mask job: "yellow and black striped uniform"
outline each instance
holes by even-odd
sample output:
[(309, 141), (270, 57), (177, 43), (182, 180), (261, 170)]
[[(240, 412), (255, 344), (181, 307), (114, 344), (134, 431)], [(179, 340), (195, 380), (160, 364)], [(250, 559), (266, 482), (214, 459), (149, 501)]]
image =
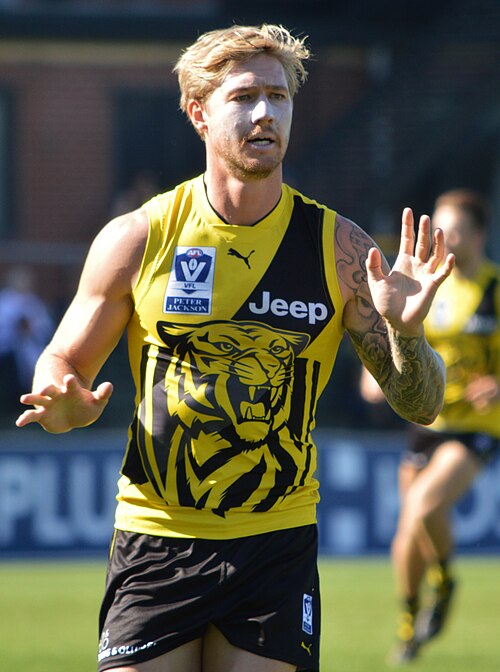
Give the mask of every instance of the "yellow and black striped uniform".
[(118, 529), (157, 535), (221, 539), (245, 536), (314, 523), (318, 492), (315, 448), (311, 438), (317, 401), (330, 376), (342, 334), (342, 301), (335, 270), (334, 245), (335, 213), (283, 184), (281, 199), (272, 212), (253, 226), (228, 225), (210, 207), (201, 176), (147, 202), (150, 230), (142, 265), (134, 291), (135, 309), (128, 332), (131, 367), (136, 387), (136, 409), (120, 479), (116, 523)]
[(483, 412), (476, 411), (464, 398), (466, 387), (475, 378), (486, 375), (500, 375), (500, 267), (486, 259), (473, 279), (467, 279), (455, 272), (440, 287), (425, 322), (425, 332), (430, 344), (442, 355), (447, 371), (447, 382), (443, 410), (430, 428), (445, 432), (478, 432), (500, 438), (500, 402), (496, 402)]

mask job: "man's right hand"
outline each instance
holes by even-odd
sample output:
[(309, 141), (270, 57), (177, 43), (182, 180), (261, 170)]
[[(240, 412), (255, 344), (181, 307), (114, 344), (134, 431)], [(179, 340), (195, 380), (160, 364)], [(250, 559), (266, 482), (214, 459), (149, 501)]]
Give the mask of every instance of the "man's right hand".
[(113, 385), (109, 382), (103, 382), (93, 391), (84, 388), (73, 374), (68, 374), (64, 376), (62, 385), (51, 384), (37, 392), (22, 395), (20, 399), (21, 403), (35, 407), (23, 412), (16, 421), (17, 427), (23, 427), (32, 423), (38, 423), (49, 433), (63, 433), (75, 428), (88, 426), (98, 419), (106, 406), (113, 391)]

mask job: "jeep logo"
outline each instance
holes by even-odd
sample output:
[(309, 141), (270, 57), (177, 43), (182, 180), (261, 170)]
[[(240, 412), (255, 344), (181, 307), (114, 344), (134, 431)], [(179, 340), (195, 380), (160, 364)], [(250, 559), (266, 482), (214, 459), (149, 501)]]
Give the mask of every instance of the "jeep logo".
[(261, 305), (259, 306), (253, 302), (249, 303), (249, 308), (251, 312), (258, 315), (262, 315), (270, 312), (277, 316), (284, 316), (291, 315), (293, 318), (300, 319), (308, 318), (308, 323), (312, 325), (319, 321), (324, 321), (328, 315), (328, 309), (323, 303), (305, 302), (296, 300), (289, 303), (285, 299), (278, 298), (271, 300), (270, 292), (264, 291), (262, 295)]

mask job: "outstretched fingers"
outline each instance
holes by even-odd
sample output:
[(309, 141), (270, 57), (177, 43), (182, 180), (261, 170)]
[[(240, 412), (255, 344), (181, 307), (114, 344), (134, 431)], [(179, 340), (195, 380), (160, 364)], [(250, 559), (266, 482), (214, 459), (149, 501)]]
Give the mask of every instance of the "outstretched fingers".
[(385, 276), (382, 269), (382, 257), (380, 252), (378, 248), (373, 247), (369, 250), (367, 258), (366, 263), (367, 274), (369, 279), (375, 282), (382, 280)]
[(433, 279), (438, 286), (450, 275), (453, 269), (455, 261), (455, 258), (453, 254), (448, 254), (445, 258), (446, 250), (444, 232), (438, 228), (433, 232), (433, 249), (427, 265), (430, 271), (433, 275)]
[(433, 244), (432, 253), (430, 257), (428, 263), (428, 267), (433, 274), (437, 269), (443, 262), (445, 255), (445, 247), (444, 234), (441, 229), (435, 229), (433, 236)]
[(428, 260), (431, 249), (431, 223), (429, 215), (422, 215), (419, 220), (416, 242), (415, 241), (415, 225), (413, 212), (411, 208), (407, 207), (403, 209), (400, 247), (399, 252), (404, 255), (414, 256), (420, 261), (424, 263)]
[(113, 385), (109, 382), (102, 382), (97, 388), (94, 393), (94, 398), (98, 401), (107, 403), (113, 392)]
[[(428, 215), (422, 215), (419, 220), (417, 236), (415, 243), (414, 217), (411, 208), (405, 208), (403, 212), (401, 237), (399, 253), (413, 256), (420, 262), (427, 265), (427, 268), (434, 274), (443, 263), (445, 256), (445, 247), (444, 234), (441, 229), (436, 229), (432, 234), (431, 220)], [(448, 276), (453, 266), (453, 262), (449, 261), (441, 271), (439, 275), (445, 274), (443, 278)]]
[(20, 398), (21, 404), (45, 407), (50, 404), (50, 402), (58, 398), (63, 394), (63, 390), (59, 387), (55, 385), (49, 385), (37, 392), (38, 393), (30, 392), (32, 393), (23, 394)]
[(413, 255), (415, 242), (414, 219), (412, 208), (407, 207), (403, 209), (402, 220), (401, 235), (399, 251), (400, 255)]
[(45, 414), (53, 401), (60, 397), (62, 393), (61, 389), (55, 385), (48, 385), (39, 392), (33, 394), (33, 392), (21, 395), (20, 402), (25, 405), (29, 405), (35, 407), (26, 410), (16, 419), (16, 426), (21, 427), (25, 426), (31, 423), (38, 422)]
[(450, 253), (446, 258), (442, 265), (439, 267), (437, 271), (433, 273), (433, 278), (437, 286), (441, 285), (444, 280), (449, 277), (453, 269), (455, 263), (455, 259), (454, 255)]
[(415, 256), (420, 262), (426, 263), (429, 258), (429, 256), (431, 249), (431, 223), (429, 215), (421, 215), (419, 222), (417, 238), (415, 249)]
[(25, 411), (17, 418), (15, 423), (17, 427), (23, 427), (27, 425), (32, 423), (39, 422), (40, 418), (45, 411), (45, 407), (38, 407), (34, 409), (29, 409)]

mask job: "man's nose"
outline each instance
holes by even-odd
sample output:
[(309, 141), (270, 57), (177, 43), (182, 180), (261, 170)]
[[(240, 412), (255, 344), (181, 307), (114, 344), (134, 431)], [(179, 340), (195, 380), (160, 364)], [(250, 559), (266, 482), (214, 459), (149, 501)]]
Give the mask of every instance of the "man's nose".
[(265, 120), (269, 120), (274, 117), (271, 104), (267, 98), (261, 98), (256, 104), (252, 112), (252, 123), (256, 124)]

